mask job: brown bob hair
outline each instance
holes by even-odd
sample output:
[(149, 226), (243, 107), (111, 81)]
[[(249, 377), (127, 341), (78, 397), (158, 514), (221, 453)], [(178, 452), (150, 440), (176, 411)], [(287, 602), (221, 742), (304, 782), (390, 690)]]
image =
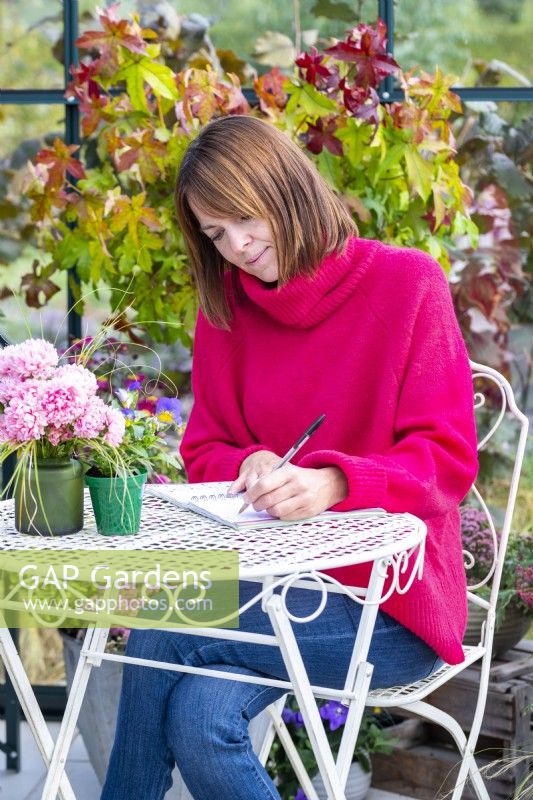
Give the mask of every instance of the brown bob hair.
[(311, 275), (327, 254), (342, 251), (349, 237), (358, 231), (355, 223), (339, 198), (335, 195), (303, 152), (290, 138), (272, 125), (254, 117), (235, 115), (216, 119), (205, 126), (187, 148), (178, 173), (175, 194), (177, 216), (189, 252), (193, 277), (199, 294), (200, 305), (207, 319), (219, 327), (228, 329), (231, 317), (224, 287), (224, 271), (232, 267), (220, 254), (208, 236), (202, 232), (189, 203), (190, 199), (207, 214), (223, 217), (249, 216), (268, 220), (276, 246), (279, 271), (278, 287), (297, 275)]

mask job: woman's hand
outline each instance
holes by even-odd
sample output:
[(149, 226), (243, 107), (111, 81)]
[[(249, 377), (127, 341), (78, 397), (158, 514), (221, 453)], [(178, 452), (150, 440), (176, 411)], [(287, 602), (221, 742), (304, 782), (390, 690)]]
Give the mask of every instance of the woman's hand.
[[(273, 516), (287, 521), (307, 518), (318, 514), (346, 498), (348, 491), (347, 479), (342, 471), (336, 467), (327, 467), (319, 469), (307, 469), (288, 464), (275, 472), (271, 472), (273, 466), (279, 461), (278, 457), (265, 451), (259, 451), (245, 460), (241, 466), (241, 473), (230, 489), (241, 492), (244, 488), (243, 502), (250, 502), (256, 511), (265, 510)], [(274, 457), (267, 459), (266, 454)], [(245, 463), (252, 459), (250, 464)]]
[(253, 453), (245, 459), (241, 464), (238, 477), (229, 488), (228, 494), (236, 494), (245, 490), (256, 482), (261, 477), (270, 473), (275, 465), (282, 459), (271, 451), (262, 450)]

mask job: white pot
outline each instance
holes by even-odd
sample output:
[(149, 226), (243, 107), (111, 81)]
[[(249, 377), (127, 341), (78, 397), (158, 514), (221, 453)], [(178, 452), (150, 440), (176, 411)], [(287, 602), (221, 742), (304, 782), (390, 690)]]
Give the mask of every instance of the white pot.
[[(345, 792), (346, 800), (364, 800), (368, 793), (371, 785), (372, 773), (364, 771), (359, 762), (356, 761), (351, 764), (348, 775)], [(312, 783), (316, 790), (320, 800), (328, 800), (328, 798), (321, 776), (317, 775), (312, 779)]]

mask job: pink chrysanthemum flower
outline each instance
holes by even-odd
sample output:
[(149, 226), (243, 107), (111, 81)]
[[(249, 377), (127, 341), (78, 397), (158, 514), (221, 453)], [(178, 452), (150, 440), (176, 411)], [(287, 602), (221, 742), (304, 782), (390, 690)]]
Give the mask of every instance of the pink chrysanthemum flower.
[(9, 439), (21, 442), (40, 439), (45, 433), (47, 421), (42, 409), (39, 404), (16, 397), (11, 402), (5, 409), (3, 417), (4, 429)]
[(75, 436), (88, 439), (97, 438), (107, 426), (107, 407), (103, 401), (97, 397), (91, 397), (85, 408), (83, 415), (74, 422), (73, 430)]
[(64, 426), (73, 423), (84, 411), (87, 404), (87, 397), (81, 388), (70, 382), (66, 382), (59, 377), (54, 377), (43, 385), (42, 389), (41, 402), (43, 411), (49, 424), (58, 427)]
[(54, 427), (48, 427), (46, 436), (52, 446), (56, 446), (65, 441), (72, 439), (72, 433), (69, 427), (58, 428)]
[(20, 396), (21, 388), (25, 385), (18, 378), (10, 377), (5, 377), (0, 379), (0, 403), (5, 404), (9, 402), (14, 396)]
[(57, 365), (59, 356), (52, 344), (42, 339), (29, 339), (19, 344), (6, 347), (0, 351), (0, 377), (17, 377), (22, 379), (35, 378), (47, 378)]
[(112, 408), (106, 407), (107, 427), (107, 431), (103, 440), (117, 448), (121, 444), (125, 430), (125, 419), (121, 412)]
[(87, 399), (95, 395), (97, 391), (97, 380), (94, 374), (84, 367), (77, 364), (68, 364), (59, 367), (56, 371), (55, 376), (63, 382), (76, 386), (80, 392), (84, 394)]

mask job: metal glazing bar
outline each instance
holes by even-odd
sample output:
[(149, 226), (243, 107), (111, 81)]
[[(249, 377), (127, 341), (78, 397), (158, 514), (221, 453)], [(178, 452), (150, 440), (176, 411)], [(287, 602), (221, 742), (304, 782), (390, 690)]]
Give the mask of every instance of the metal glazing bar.
[[(71, 65), (78, 66), (79, 60), (75, 42), (78, 37), (78, 19), (79, 15), (78, 0), (66, 0), (63, 4), (64, 38), (64, 71), (65, 89), (71, 77), (70, 72)], [(68, 276), (67, 294), (68, 334), (70, 343), (73, 339), (81, 338), (81, 316), (74, 307), (76, 297), (73, 285), (80, 287), (80, 280), (75, 268), (70, 268)], [(77, 102), (72, 102), (73, 98), (67, 98), (65, 109), (65, 141), (67, 145), (80, 144), (80, 122), (79, 107)]]
[(14, 105), (37, 104), (47, 105), (55, 104), (62, 105), (65, 101), (63, 88), (57, 89), (0, 89), (0, 103), (5, 105), (10, 104)]
[[(387, 28), (387, 52), (393, 55), (394, 49), (394, 9), (393, 0), (378, 0), (378, 17), (382, 19)], [(393, 76), (387, 76), (381, 83), (379, 89), (379, 96), (382, 101), (391, 102), (394, 89), (394, 80)]]

